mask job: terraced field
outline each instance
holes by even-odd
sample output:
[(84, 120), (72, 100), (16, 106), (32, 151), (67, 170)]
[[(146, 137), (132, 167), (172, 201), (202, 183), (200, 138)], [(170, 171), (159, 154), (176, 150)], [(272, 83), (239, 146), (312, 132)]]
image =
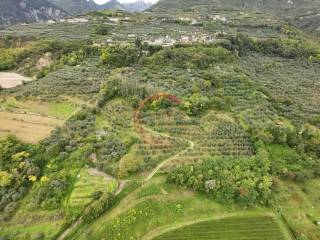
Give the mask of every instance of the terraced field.
[(189, 149), (174, 160), (171, 164), (183, 164), (196, 162), (206, 155), (226, 156), (251, 156), (253, 153), (252, 145), (248, 137), (242, 128), (237, 124), (233, 118), (227, 114), (223, 114), (213, 111), (208, 113), (201, 118), (190, 117), (178, 110), (173, 108), (169, 110), (154, 112), (145, 112), (142, 119), (143, 123), (159, 132), (166, 133), (179, 139), (182, 139), (194, 142), (194, 147)]
[[(96, 127), (97, 135), (101, 138), (105, 138), (111, 135), (117, 136), (123, 142), (131, 142), (130, 138), (135, 138), (134, 142), (130, 148), (129, 152), (118, 161), (112, 164), (110, 168), (115, 169), (114, 174), (119, 177), (126, 177), (130, 174), (140, 173), (143, 175), (147, 175), (160, 163), (188, 147), (188, 142), (175, 137), (168, 136), (157, 132), (153, 132), (152, 129), (146, 129), (143, 135), (139, 135), (139, 133), (135, 132), (132, 119), (133, 113), (132, 108), (127, 101), (119, 99), (115, 99), (106, 106), (102, 114), (99, 115), (96, 120)], [(100, 154), (98, 152), (97, 156), (98, 160), (95, 164), (97, 166), (104, 164), (106, 162), (100, 159)]]
[[(319, 73), (319, 68), (310, 63), (305, 63), (299, 60), (291, 60), (280, 58), (250, 56), (245, 58), (241, 64), (252, 77), (252, 79), (257, 79), (264, 89), (267, 89), (274, 98), (282, 101), (287, 100), (289, 104), (285, 107), (283, 107), (283, 114), (291, 119), (298, 122), (307, 117), (314, 117), (320, 114), (319, 103), (319, 83), (318, 79)], [(257, 62), (260, 67), (256, 69), (252, 68), (253, 62)], [(269, 111), (265, 111), (264, 114), (270, 116), (275, 114)], [(296, 74), (291, 77), (287, 77), (293, 72)], [(261, 118), (259, 112), (255, 117)]]
[(78, 180), (77, 180), (69, 197), (66, 202), (66, 207), (77, 207), (81, 208), (88, 204), (93, 200), (95, 193), (102, 192), (113, 192), (117, 187), (117, 182), (110, 177), (106, 176), (99, 172), (94, 169), (82, 169), (78, 175)]
[[(309, 34), (318, 27), (317, 5), (315, 0), (288, 1), (216, 0), (161, 0), (154, 8), (142, 13), (127, 13), (120, 11), (103, 11), (81, 16), (87, 20), (68, 19), (63, 22), (27, 24), (0, 27), (0, 69), (7, 72), (0, 72), (0, 239), (29, 240), (55, 239), (62, 240), (320, 240), (320, 74), (320, 48), (318, 36)], [(8, 134), (15, 135), (22, 143), (11, 137), (2, 141)], [(38, 79), (32, 81), (12, 72)]]
[(227, 240), (274, 240), (283, 240), (287, 239), (287, 238), (274, 218), (266, 216), (256, 217), (236, 217), (228, 218), (220, 220), (215, 220), (196, 223), (188, 226), (182, 227), (178, 229), (163, 234), (153, 239), (155, 240), (167, 240), (171, 239), (180, 240)]

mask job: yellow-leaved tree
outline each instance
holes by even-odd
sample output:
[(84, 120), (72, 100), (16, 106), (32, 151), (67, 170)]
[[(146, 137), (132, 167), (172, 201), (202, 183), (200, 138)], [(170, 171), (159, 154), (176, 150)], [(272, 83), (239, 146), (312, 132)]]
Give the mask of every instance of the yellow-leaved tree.
[(10, 186), (10, 185), (12, 181), (12, 175), (6, 171), (0, 171), (0, 187), (5, 187)]

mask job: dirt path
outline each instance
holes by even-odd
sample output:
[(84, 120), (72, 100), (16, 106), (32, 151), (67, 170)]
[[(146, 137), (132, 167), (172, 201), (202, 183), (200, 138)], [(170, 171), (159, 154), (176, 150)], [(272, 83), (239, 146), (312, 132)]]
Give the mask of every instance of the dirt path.
[(103, 177), (105, 181), (117, 180), (116, 179), (116, 178), (112, 176), (107, 174), (104, 172), (97, 170), (99, 169), (94, 168), (90, 168), (89, 167), (88, 172), (91, 176), (99, 176)]
[(110, 181), (114, 180), (119, 182), (118, 187), (115, 193), (113, 194), (116, 196), (121, 193), (125, 186), (128, 181), (129, 180), (119, 180), (115, 178), (115, 177), (104, 172), (97, 170), (99, 169), (94, 168), (90, 168), (89, 167), (88, 172), (91, 176), (99, 176), (103, 177), (105, 181)]
[[(75, 222), (62, 233), (57, 239), (58, 240), (63, 240), (79, 226), (82, 222), (82, 217), (80, 216), (76, 222)], [(103, 172), (102, 172), (95, 168), (90, 168), (89, 167), (88, 172), (91, 176), (99, 176), (103, 177), (105, 181), (108, 181), (117, 180), (116, 178)], [(119, 181), (118, 187), (115, 193), (114, 192), (114, 196), (116, 196), (121, 193), (125, 186), (127, 181)]]
[(125, 186), (127, 182), (128, 181), (120, 181), (117, 191), (115, 192), (115, 196), (119, 195), (121, 193)]
[(185, 153), (189, 150), (193, 149), (194, 147), (194, 143), (192, 141), (188, 141), (189, 145), (186, 149), (180, 152), (179, 152), (173, 156), (164, 161), (163, 161), (148, 175), (145, 180), (146, 182), (152, 179), (153, 176), (164, 166), (169, 162), (176, 158), (177, 157), (184, 154)]
[[(186, 153), (189, 150), (194, 148), (194, 142), (190, 141), (188, 141), (189, 145), (187, 148), (179, 152), (173, 156), (161, 162), (144, 180), (145, 183), (151, 180), (156, 173), (164, 166), (169, 162), (171, 161), (182, 154)], [(82, 219), (80, 215), (80, 218), (75, 222), (60, 235), (57, 239), (58, 240), (63, 240), (71, 233), (82, 223)], [(93, 168), (89, 168), (91, 169), (88, 169), (89, 174), (93, 176), (102, 176), (107, 181), (113, 180), (117, 180), (115, 177), (112, 176), (98, 170), (99, 169)], [(126, 180), (120, 181), (118, 179), (119, 183), (117, 191), (113, 194), (116, 196), (120, 194), (123, 190), (127, 182)], [(144, 129), (156, 135), (164, 137), (170, 137), (169, 135), (162, 133), (157, 132), (149, 128)], [(179, 139), (182, 140), (184, 139)]]
[[(146, 182), (152, 179), (155, 174), (164, 166), (169, 162), (176, 158), (177, 157), (185, 153), (189, 150), (193, 149), (195, 144), (192, 141), (188, 140), (188, 142), (189, 146), (185, 149), (181, 151), (167, 159), (163, 161), (147, 176), (144, 181)], [(158, 135), (164, 137), (170, 137), (169, 135), (162, 133), (157, 132), (149, 128), (145, 128), (144, 126), (144, 129), (148, 131), (154, 133), (152, 134)], [(183, 139), (178, 139), (184, 141), (186, 141)]]
[(77, 228), (77, 226), (81, 224), (82, 220), (82, 218), (80, 218), (75, 222), (62, 233), (57, 239), (58, 240), (62, 240), (66, 238), (66, 236), (68, 236), (72, 231), (73, 233), (73, 230)]

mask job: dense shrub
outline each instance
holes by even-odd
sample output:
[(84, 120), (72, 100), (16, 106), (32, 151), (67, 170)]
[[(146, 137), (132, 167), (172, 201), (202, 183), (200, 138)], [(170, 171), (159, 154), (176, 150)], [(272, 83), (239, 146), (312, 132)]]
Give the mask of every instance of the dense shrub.
[(135, 64), (139, 61), (140, 53), (138, 49), (134, 47), (130, 46), (122, 46), (116, 45), (118, 46), (110, 46), (101, 50), (101, 55), (100, 57), (103, 64), (108, 65), (115, 67), (121, 67), (130, 66)]
[(302, 131), (301, 133), (303, 141), (304, 146), (304, 150), (308, 153), (318, 158), (320, 158), (320, 129), (312, 125), (306, 124), (302, 127)]
[(94, 144), (94, 148), (97, 154), (98, 161), (97, 166), (101, 170), (111, 174), (115, 174), (115, 163), (116, 163), (126, 154), (127, 154), (129, 146), (126, 145), (114, 136), (109, 135), (111, 136), (105, 137), (103, 137), (98, 143)]
[(60, 59), (60, 63), (64, 65), (67, 65), (74, 66), (78, 64), (82, 61), (84, 60), (85, 56), (85, 51), (82, 49), (80, 49), (80, 50), (69, 53), (71, 54), (62, 55), (62, 57)]
[(190, 115), (197, 115), (202, 112), (203, 112), (209, 108), (210, 104), (211, 103), (209, 98), (200, 94), (194, 94), (183, 103), (182, 108)]
[(288, 58), (308, 58), (312, 56), (317, 55), (318, 51), (315, 47), (309, 44), (305, 41), (293, 40), (287, 39), (289, 40), (275, 40), (270, 40), (260, 41), (256, 42), (257, 50), (267, 54), (275, 55)]
[(236, 36), (231, 36), (229, 40), (230, 40), (230, 43), (223, 42), (222, 45), (228, 49), (233, 51), (237, 51), (241, 57), (251, 51), (253, 51), (256, 49), (255, 44), (255, 42), (250, 38), (242, 34), (240, 34)]
[[(21, 72), (22, 70), (24, 74), (32, 76), (37, 75), (38, 79), (46, 75), (50, 72), (64, 65), (75, 65), (82, 61), (84, 57), (92, 54), (99, 55), (95, 48), (87, 47), (85, 42), (77, 41), (72, 41), (64, 42), (60, 41), (42, 40), (34, 40), (32, 41), (27, 41), (26, 43), (14, 44), (10, 44), (10, 48), (0, 48), (0, 70), (9, 70), (18, 67)], [(41, 68), (37, 67), (37, 63), (39, 59), (43, 57), (46, 53), (50, 53), (50, 59), (51, 65)]]
[(213, 47), (205, 46), (199, 46), (195, 47), (191, 47), (173, 48), (161, 50), (145, 60), (146, 65), (151, 65), (156, 67), (163, 65), (170, 65), (181, 68), (189, 68), (206, 69), (211, 65), (215, 63), (229, 63), (235, 60), (234, 56), (226, 49), (221, 47), (211, 46)]
[(14, 138), (10, 137), (5, 140), (0, 142), (0, 211), (4, 211), (9, 214), (12, 213), (17, 206), (17, 202), (25, 195), (30, 184), (34, 182), (39, 177), (41, 172), (40, 168), (43, 162), (41, 158), (35, 158), (34, 154), (36, 150), (31, 145), (25, 144)]
[(142, 44), (140, 48), (142, 49), (140, 50), (146, 51), (151, 55), (152, 55), (157, 52), (163, 49), (163, 47), (162, 46), (154, 45), (149, 45), (149, 44), (145, 42), (145, 43)]
[(88, 109), (84, 107), (70, 118), (63, 127), (58, 127), (52, 132), (51, 136), (40, 143), (40, 148), (37, 154), (45, 154), (46, 158), (46, 167), (43, 171), (43, 175), (36, 184), (32, 192), (34, 199), (31, 206), (36, 208), (40, 207), (44, 209), (54, 209), (59, 208), (70, 190), (70, 187), (76, 179), (75, 174), (75, 169), (81, 168), (86, 161), (92, 151), (91, 143), (92, 139), (86, 137), (92, 132), (95, 120), (94, 109)]
[(108, 35), (108, 34), (110, 30), (110, 26), (104, 25), (97, 25), (96, 27), (95, 25), (93, 32), (94, 34), (103, 35), (103, 36)]
[(259, 52), (266, 54), (266, 55), (279, 56), (287, 58), (305, 58), (312, 61), (317, 61), (320, 51), (317, 47), (313, 45), (309, 42), (304, 40), (290, 39), (275, 39), (259, 40), (255, 40), (243, 34), (238, 34), (240, 35), (229, 37), (230, 43), (222, 43), (223, 46), (231, 50), (238, 52), (240, 56), (247, 54), (252, 51)]
[(272, 183), (269, 171), (270, 171), (270, 163), (267, 152), (263, 150), (258, 152), (256, 157), (238, 159), (234, 158), (225, 159), (223, 158), (210, 158), (205, 160), (201, 163), (189, 166), (185, 166), (179, 167), (171, 171), (168, 176), (168, 181), (186, 187), (205, 193), (217, 200), (221, 202), (236, 202), (245, 205), (252, 205), (259, 202), (267, 202), (270, 196)]
[(40, 184), (39, 188), (35, 197), (35, 205), (40, 206), (45, 209), (55, 209), (59, 207), (67, 193), (69, 182), (66, 176), (63, 172), (60, 172), (57, 176), (53, 176), (55, 177), (47, 180), (49, 181), (44, 181)]
[(114, 198), (112, 194), (111, 194), (106, 193), (102, 194), (100, 198), (94, 202), (88, 207), (84, 210), (84, 212), (82, 216), (83, 221), (86, 223), (90, 223), (96, 219), (104, 213), (104, 212), (112, 207), (114, 203)]
[(8, 49), (0, 48), (0, 70), (7, 70), (11, 69), (15, 67), (17, 63), (17, 60), (20, 53), (21, 55), (22, 49)]
[(102, 107), (103, 107), (106, 102), (110, 100), (119, 95), (120, 89), (120, 79), (110, 78), (107, 82), (102, 85), (100, 90), (97, 102), (97, 106), (101, 108)]

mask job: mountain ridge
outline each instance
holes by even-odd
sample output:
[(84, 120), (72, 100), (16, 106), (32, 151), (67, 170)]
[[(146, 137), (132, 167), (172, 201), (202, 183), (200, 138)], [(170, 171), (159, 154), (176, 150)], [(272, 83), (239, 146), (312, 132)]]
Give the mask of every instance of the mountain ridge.
[(96, 3), (92, 0), (50, 0), (51, 2), (55, 4), (59, 7), (63, 9), (67, 12), (72, 15), (81, 15), (91, 11), (108, 10), (117, 10), (131, 12), (140, 12), (145, 10), (151, 6), (152, 4), (148, 3), (143, 0), (138, 0), (134, 2), (128, 3), (121, 3), (117, 0), (111, 0), (103, 4), (98, 4)]
[(1, 0), (0, 5), (0, 25), (7, 25), (24, 22), (25, 23), (44, 21), (52, 19), (52, 20), (56, 20), (67, 16), (67, 13), (63, 10), (50, 2), (46, 0), (18, 0), (14, 1), (10, 0)]
[(152, 6), (152, 4), (151, 2), (147, 2), (143, 0), (137, 0), (137, 1), (130, 3), (123, 3), (122, 6), (127, 10), (125, 11), (132, 12), (139, 12), (144, 11)]
[(125, 11), (125, 9), (119, 1), (115, 0), (111, 0), (109, 1), (104, 4), (100, 5), (96, 4), (99, 11), (100, 10), (120, 10)]
[(0, 25), (10, 25), (20, 23), (30, 23), (51, 20), (58, 20), (67, 16), (82, 15), (92, 11), (107, 10), (116, 10), (132, 12), (140, 12), (145, 10), (152, 5), (141, 0), (132, 3), (122, 4), (116, 0), (111, 0), (104, 4), (100, 5), (96, 4), (93, 0), (14, 0), (16, 1), (8, 0), (0, 0)]
[(92, 0), (48, 0), (50, 1), (57, 6), (61, 8), (71, 15), (79, 15), (84, 14), (90, 11), (94, 11), (98, 10), (96, 3)]

